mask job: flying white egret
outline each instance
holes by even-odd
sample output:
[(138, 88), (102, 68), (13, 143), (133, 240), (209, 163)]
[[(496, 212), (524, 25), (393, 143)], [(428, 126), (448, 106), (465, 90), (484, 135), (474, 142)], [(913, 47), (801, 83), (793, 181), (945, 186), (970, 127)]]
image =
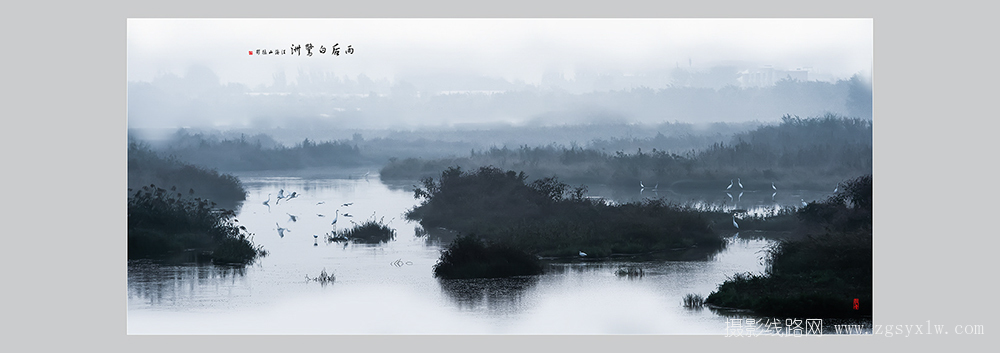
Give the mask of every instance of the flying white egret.
[(342, 214), (346, 217), (352, 217), (354, 216), (348, 213), (347, 213)]
[(287, 198), (289, 200), (290, 200), (300, 195), (296, 192), (293, 191)]
[(741, 189), (743, 189), (743, 186), (740, 180), (740, 178), (738, 178), (737, 181), (738, 184)]
[(733, 184), (733, 180), (731, 178), (731, 182), (730, 184), (726, 189), (726, 190), (730, 190), (732, 188)]
[(739, 229), (739, 225), (738, 224), (735, 220), (735, 214), (731, 217), (733, 217), (733, 224), (736, 229)]
[(588, 256), (587, 255), (587, 254), (581, 251), (579, 251), (579, 256), (584, 257)]
[(316, 204), (318, 205), (326, 203), (324, 202), (326, 201), (321, 201)]
[(276, 205), (281, 202), (280, 201), (280, 200), (285, 198), (284, 191), (285, 190), (281, 189), (280, 188), (279, 193), (277, 196)]
[(285, 230), (290, 232), (291, 230), (284, 228), (280, 227), (276, 221), (276, 225), (279, 236), (283, 238)]
[(354, 203), (352, 202), (343, 204), (342, 203), (342, 207), (346, 207), (351, 205)]

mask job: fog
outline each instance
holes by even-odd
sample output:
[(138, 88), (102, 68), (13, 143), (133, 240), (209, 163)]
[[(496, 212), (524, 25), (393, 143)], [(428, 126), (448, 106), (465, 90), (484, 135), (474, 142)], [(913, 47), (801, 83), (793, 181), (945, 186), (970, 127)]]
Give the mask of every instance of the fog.
[[(636, 123), (642, 124), (777, 121), (784, 115), (817, 116), (827, 113), (871, 118), (870, 100), (857, 100), (859, 90), (870, 96), (873, 32), (871, 19), (754, 20), (750, 19), (337, 19), (253, 20), (231, 19), (129, 19), (127, 25), (128, 128), (171, 133), (178, 128), (329, 131), (474, 127), (487, 129), (498, 126), (535, 127), (574, 124)], [(260, 50), (284, 50), (286, 54), (260, 55)]]

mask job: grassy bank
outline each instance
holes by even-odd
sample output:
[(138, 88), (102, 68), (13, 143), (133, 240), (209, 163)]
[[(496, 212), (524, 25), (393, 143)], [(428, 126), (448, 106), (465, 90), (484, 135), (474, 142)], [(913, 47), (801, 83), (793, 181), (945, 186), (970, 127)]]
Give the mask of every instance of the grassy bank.
[(252, 234), (246, 231), (245, 227), (237, 224), (234, 211), (216, 208), (214, 203), (203, 199), (187, 199), (172, 191), (150, 185), (135, 191), (128, 199), (128, 259), (151, 258), (175, 258), (203, 260), (219, 263), (248, 263), (257, 257), (266, 255), (266, 251), (252, 243)]
[(811, 203), (796, 213), (803, 226), (797, 229), (801, 237), (781, 241), (768, 251), (770, 259), (767, 273), (760, 275), (737, 273), (706, 298), (706, 303), (719, 306), (746, 309), (765, 315), (809, 317), (847, 317), (870, 316), (872, 312), (872, 176), (867, 175), (842, 183), (839, 192), (823, 202)]

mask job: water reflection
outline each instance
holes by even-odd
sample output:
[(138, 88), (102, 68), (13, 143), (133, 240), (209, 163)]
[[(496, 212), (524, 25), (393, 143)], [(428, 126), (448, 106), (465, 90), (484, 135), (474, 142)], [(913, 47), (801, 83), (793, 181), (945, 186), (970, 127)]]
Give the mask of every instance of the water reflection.
[(438, 283), (441, 290), (462, 310), (479, 311), (484, 309), (494, 315), (505, 315), (514, 314), (525, 307), (522, 303), (526, 292), (537, 285), (540, 277), (534, 276), (486, 279), (439, 279)]
[(246, 266), (230, 265), (198, 264), (170, 264), (147, 260), (129, 260), (128, 267), (128, 294), (130, 306), (141, 302), (147, 305), (179, 305), (184, 306), (199, 299), (218, 295), (220, 290), (240, 287), (246, 274)]
[[(745, 239), (757, 232), (747, 231), (727, 242), (725, 249), (684, 248), (655, 253), (606, 259), (569, 259), (548, 262), (546, 273), (540, 276), (486, 280), (437, 280), (431, 269), (456, 234), (444, 229), (426, 229), (404, 219), (402, 215), (416, 204), (410, 183), (387, 187), (376, 180), (314, 179), (291, 177), (241, 177), (250, 194), (238, 217), (270, 254), (251, 266), (240, 268), (211, 265), (129, 262), (128, 283), (129, 332), (158, 333), (362, 333), (396, 332), (457, 333), (719, 333), (725, 328), (724, 319), (709, 311), (690, 312), (681, 308), (681, 299), (688, 293), (707, 295), (732, 273), (763, 271), (756, 252), (770, 241)], [(331, 231), (337, 210), (363, 218), (377, 211), (400, 233), (393, 241), (377, 244), (318, 242)], [(722, 190), (704, 191), (705, 199), (692, 198), (687, 201), (704, 207), (733, 206)], [(741, 203), (750, 210), (763, 205), (774, 206), (765, 193), (747, 190)], [(322, 269), (337, 276), (335, 285), (325, 287), (303, 278), (319, 275)], [(682, 201), (693, 195), (667, 188), (667, 182), (659, 195)], [(301, 196), (275, 204), (274, 197), (281, 189), (298, 191)], [(631, 266), (641, 269), (642, 276), (617, 276), (617, 270)], [(635, 199), (639, 192), (632, 186), (620, 195)], [(383, 318), (401, 318), (410, 326), (384, 322)], [(610, 194), (611, 189), (591, 188), (599, 198)], [(778, 200), (801, 197), (788, 190)], [(340, 226), (349, 225), (351, 218), (340, 215)], [(276, 228), (295, 228), (281, 237)], [(717, 225), (730, 225), (725, 213)], [(263, 205), (271, 192), (271, 211)], [(644, 196), (655, 195), (648, 187)], [(411, 329), (419, 324), (424, 331)]]

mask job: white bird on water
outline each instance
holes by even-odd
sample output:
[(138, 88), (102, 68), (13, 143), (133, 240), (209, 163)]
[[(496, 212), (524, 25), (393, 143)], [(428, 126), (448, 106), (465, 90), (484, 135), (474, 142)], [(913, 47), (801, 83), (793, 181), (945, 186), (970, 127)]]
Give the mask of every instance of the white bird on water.
[(740, 180), (740, 178), (738, 178), (737, 181), (738, 184), (741, 189), (743, 189), (743, 186)]
[(807, 203), (803, 200), (805, 199), (801, 199), (800, 197), (801, 204), (803, 207), (807, 206)]
[(640, 188), (643, 189), (645, 188), (641, 180), (640, 182)]
[(579, 256), (584, 257), (588, 256), (587, 255), (587, 254), (581, 251), (579, 251)]
[(772, 183), (772, 189), (775, 190), (776, 190), (776, 188), (773, 182)]
[(336, 215), (335, 219), (332, 221), (331, 225), (336, 226), (336, 224), (339, 218), (339, 209), (338, 209), (335, 211)]
[(736, 229), (739, 229), (739, 225), (738, 224), (735, 220), (735, 214), (731, 217), (733, 217), (733, 224)]
[(837, 193), (837, 192), (839, 189), (839, 183), (835, 188), (833, 192), (836, 193)]
[(269, 207), (269, 203), (271, 194), (269, 192), (268, 197), (268, 199), (262, 203), (264, 205)]
[(730, 190), (732, 188), (733, 184), (733, 180), (731, 178), (731, 182), (730, 184), (726, 189), (726, 190)]

